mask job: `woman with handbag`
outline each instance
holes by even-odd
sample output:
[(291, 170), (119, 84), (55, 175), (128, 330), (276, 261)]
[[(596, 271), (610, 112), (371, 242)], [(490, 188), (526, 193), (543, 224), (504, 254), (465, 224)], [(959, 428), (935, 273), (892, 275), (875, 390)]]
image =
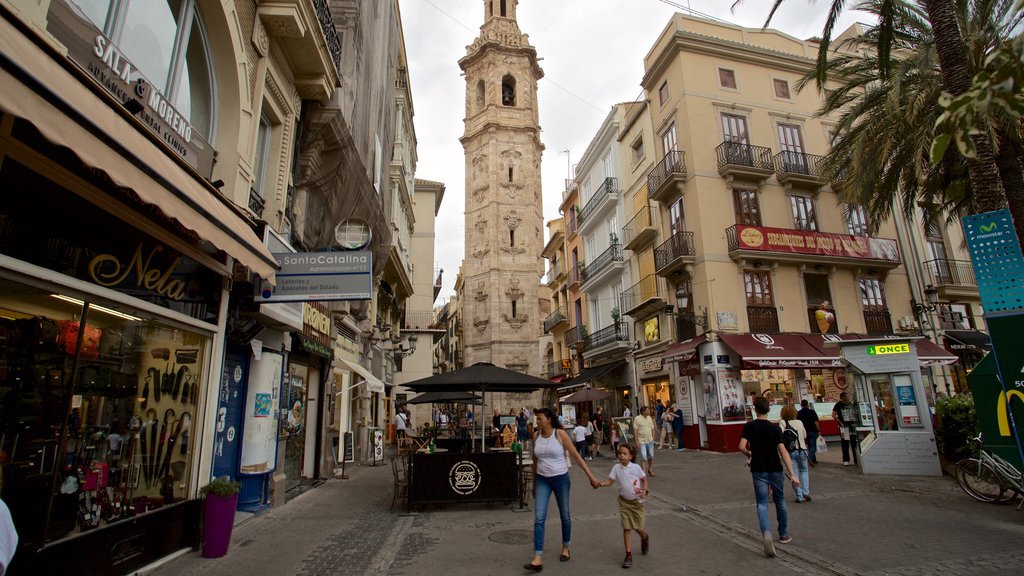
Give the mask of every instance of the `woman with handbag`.
[(811, 501), (809, 486), (809, 469), (808, 440), (806, 431), (803, 424), (797, 417), (797, 411), (791, 403), (782, 408), (781, 415), (782, 419), (779, 424), (783, 431), (784, 442), (788, 431), (790, 437), (795, 436), (792, 443), (786, 446), (800, 481), (800, 486), (794, 488), (797, 504), (806, 501)]

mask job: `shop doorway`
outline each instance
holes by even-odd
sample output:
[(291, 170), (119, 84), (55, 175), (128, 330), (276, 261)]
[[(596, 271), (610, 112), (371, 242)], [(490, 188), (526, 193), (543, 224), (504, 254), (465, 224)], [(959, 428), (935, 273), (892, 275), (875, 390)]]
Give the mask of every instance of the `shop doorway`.
[(246, 382), (248, 382), (248, 357), (245, 353), (229, 352), (225, 355), (224, 365), (218, 397), (218, 405), (214, 436), (213, 477), (226, 476), (235, 479), (238, 473), (242, 432), (242, 416), (245, 410), (246, 394)]
[(286, 476), (285, 483), (286, 491), (300, 486), (304, 465), (307, 428), (306, 424), (308, 383), (309, 370), (306, 366), (298, 364), (290, 364), (288, 381), (284, 395), (286, 410), (283, 426), (286, 436), (284, 470)]
[(655, 406), (659, 400), (666, 409), (674, 402), (670, 383), (668, 379), (664, 379), (646, 380), (642, 382), (643, 397), (642, 402), (650, 408), (652, 416), (656, 414)]

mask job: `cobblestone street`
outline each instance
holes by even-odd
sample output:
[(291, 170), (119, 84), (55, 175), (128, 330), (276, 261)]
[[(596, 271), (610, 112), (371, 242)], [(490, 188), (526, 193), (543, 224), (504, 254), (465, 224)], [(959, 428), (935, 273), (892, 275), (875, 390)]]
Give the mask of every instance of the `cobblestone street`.
[[(836, 462), (834, 449), (812, 471), (813, 503), (796, 504), (788, 497), (793, 544), (778, 547), (779, 558), (765, 559), (758, 536), (749, 477), (739, 455), (707, 452), (659, 452), (646, 509), (652, 544), (649, 556), (635, 556), (634, 568), (650, 575), (736, 573), (892, 576), (940, 574), (996, 575), (1017, 572), (1024, 558), (1019, 542), (1024, 530), (1024, 518), (1014, 507), (978, 504), (961, 492), (953, 479), (865, 476)], [(413, 515), (388, 510), (391, 500), (390, 467), (354, 468), (350, 480), (333, 480), (282, 507), (237, 526), (228, 556), (220, 559), (202, 559), (197, 551), (176, 559), (154, 572), (155, 576), (195, 574), (265, 574), (307, 576), (346, 574), (427, 576), (440, 573), (521, 574), (532, 548), (533, 511), (517, 513), (502, 505), (429, 509)], [(573, 526), (572, 560), (565, 564), (557, 562), (559, 527), (553, 509), (547, 525), (546, 570), (562, 573), (603, 573), (619, 569), (623, 546), (613, 490), (591, 490), (576, 469), (572, 494)], [(600, 458), (591, 462), (596, 475), (605, 476), (612, 461)]]

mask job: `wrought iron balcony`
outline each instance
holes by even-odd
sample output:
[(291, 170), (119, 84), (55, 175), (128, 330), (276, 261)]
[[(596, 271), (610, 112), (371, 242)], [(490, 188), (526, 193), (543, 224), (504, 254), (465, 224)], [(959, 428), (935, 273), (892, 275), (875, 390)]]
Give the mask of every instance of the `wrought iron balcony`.
[(619, 321), (599, 330), (594, 333), (589, 335), (587, 349), (593, 349), (618, 342), (632, 342), (628, 332), (627, 322)]
[(654, 275), (648, 275), (635, 284), (621, 294), (621, 303), (620, 308), (622, 313), (636, 319), (642, 319), (665, 308), (666, 301), (658, 282), (658, 277)]
[(779, 333), (778, 310), (773, 306), (747, 306), (749, 329), (750, 333), (770, 334)]
[(613, 177), (606, 177), (600, 188), (596, 191), (583, 208), (579, 212), (577, 219), (580, 226), (595, 214), (599, 212), (601, 207), (608, 201), (610, 197), (620, 192), (617, 179)]
[(665, 157), (647, 173), (649, 198), (666, 203), (681, 195), (687, 176), (684, 152), (676, 150), (671, 150), (666, 153)]
[(565, 274), (563, 264), (558, 261), (552, 261), (550, 267), (544, 277), (544, 284), (549, 285), (564, 277)]
[(676, 329), (677, 342), (683, 342), (691, 339), (697, 336), (698, 325), (694, 322), (686, 318), (679, 316), (674, 317)]
[(549, 378), (553, 378), (570, 375), (571, 369), (571, 360), (557, 360), (547, 364), (546, 375)]
[(572, 269), (570, 273), (569, 283), (571, 287), (579, 285), (585, 269), (585, 263), (579, 261)]
[(544, 322), (544, 332), (548, 333), (556, 327), (564, 323), (568, 324), (568, 318), (566, 312), (562, 309), (556, 309), (548, 315)]
[(255, 214), (257, 218), (262, 218), (264, 207), (265, 209), (265, 199), (257, 192), (255, 188), (250, 188), (250, 192), (248, 202), (248, 208)]
[(775, 155), (774, 160), (775, 173), (780, 184), (801, 185), (816, 188), (825, 184), (826, 180), (820, 167), (825, 157), (800, 152), (782, 151)]
[(657, 229), (654, 225), (654, 220), (650, 206), (644, 205), (636, 214), (623, 228), (623, 234), (624, 248), (630, 250), (637, 251), (652, 242), (657, 235)]
[(328, 3), (328, 0), (313, 0), (318, 20), (334, 65), (340, 77), (341, 69), (341, 42), (336, 32)]
[(580, 346), (586, 347), (588, 344), (589, 336), (584, 336), (581, 326), (575, 326), (564, 332), (563, 337), (565, 346), (571, 348), (571, 347)]
[(726, 141), (720, 144), (716, 149), (718, 168), (719, 173), (724, 177), (761, 181), (765, 180), (774, 173), (771, 148), (755, 146), (746, 143)]
[(683, 231), (675, 234), (655, 249), (654, 254), (656, 275), (666, 277), (681, 269), (687, 264), (692, 264), (695, 259), (695, 250), (693, 240), (693, 232)]
[(402, 329), (414, 329), (423, 330), (428, 329), (435, 330), (443, 330), (443, 325), (437, 321), (433, 312), (405, 312), (402, 324)]
[(622, 251), (618, 243), (613, 243), (604, 252), (594, 259), (581, 270), (581, 282), (586, 283), (598, 278), (604, 272), (608, 270), (617, 263), (623, 263), (623, 258)]
[(876, 310), (878, 311), (864, 310), (864, 317), (867, 334), (875, 336), (892, 335), (893, 331), (890, 313), (888, 309)]
[(977, 283), (972, 262), (967, 261), (940, 259), (935, 259), (924, 262), (930, 284), (936, 287), (955, 286), (971, 286), (976, 287)]
[(296, 88), (303, 99), (321, 100), (330, 97), (339, 82), (341, 71), (341, 43), (331, 15), (328, 0), (261, 0), (257, 5), (257, 15), (268, 35), (276, 39), (280, 50), (294, 69)]

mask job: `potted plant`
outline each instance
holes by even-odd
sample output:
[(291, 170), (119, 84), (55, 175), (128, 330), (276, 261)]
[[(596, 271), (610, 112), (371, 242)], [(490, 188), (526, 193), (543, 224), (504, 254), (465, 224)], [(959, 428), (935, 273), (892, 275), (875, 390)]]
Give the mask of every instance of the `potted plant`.
[(619, 309), (616, 305), (616, 307), (612, 308), (610, 312), (615, 328), (615, 332), (617, 336), (620, 331), (620, 324), (621, 314)]
[(617, 235), (614, 231), (609, 234), (610, 245), (617, 245), (619, 244), (619, 240)]
[(240, 482), (231, 481), (227, 476), (215, 478), (200, 489), (200, 494), (204, 497), (203, 514), (203, 557), (210, 558), (217, 558), (226, 555), (229, 546), (240, 487)]

